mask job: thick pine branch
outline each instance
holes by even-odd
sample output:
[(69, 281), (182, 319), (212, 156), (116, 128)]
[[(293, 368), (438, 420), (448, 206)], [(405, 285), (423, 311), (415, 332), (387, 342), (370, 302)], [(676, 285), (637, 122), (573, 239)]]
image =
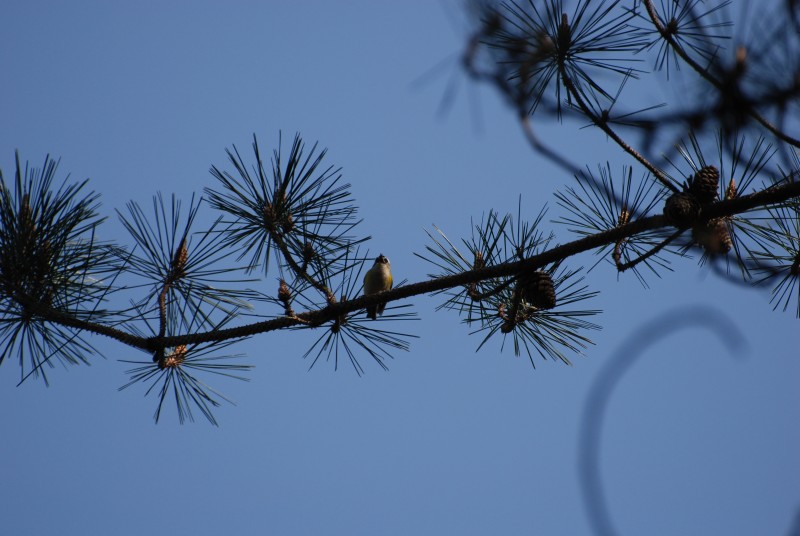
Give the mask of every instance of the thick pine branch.
[[(302, 325), (316, 327), (337, 319), (347, 313), (363, 309), (381, 302), (390, 302), (458, 287), (465, 287), (473, 283), (496, 278), (512, 276), (522, 272), (535, 270), (584, 252), (634, 237), (640, 233), (670, 227), (665, 217), (661, 215), (647, 217), (552, 248), (522, 260), (500, 264), (406, 285), (378, 294), (330, 304), (322, 309), (299, 313), (292, 317), (281, 317), (236, 327), (165, 337), (139, 337), (109, 326), (77, 318), (66, 313), (41, 306), (31, 308), (36, 315), (43, 320), (107, 336), (133, 347), (153, 351), (166, 347), (224, 341), (253, 336), (259, 334)], [(723, 217), (741, 213), (757, 208), (781, 203), (800, 196), (800, 182), (792, 182), (784, 185), (771, 187), (755, 193), (714, 203), (704, 207), (700, 217), (704, 219)]]

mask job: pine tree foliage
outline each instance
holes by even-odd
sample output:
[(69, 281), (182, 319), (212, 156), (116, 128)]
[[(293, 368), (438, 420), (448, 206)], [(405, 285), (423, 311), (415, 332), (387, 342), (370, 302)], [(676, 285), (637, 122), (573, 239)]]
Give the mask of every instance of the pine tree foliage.
[[(46, 156), (40, 168), (17, 157), (13, 176), (0, 175), (0, 364), (17, 361), (22, 381), (35, 376), (48, 383), (47, 371), (55, 365), (87, 363), (96, 353), (91, 339), (101, 335), (140, 351), (123, 388), (141, 388), (156, 399), (156, 421), (167, 404), (175, 404), (181, 423), (199, 414), (215, 424), (213, 409), (228, 399), (214, 386), (217, 378), (243, 379), (250, 366), (228, 350), (240, 340), (279, 330), (313, 331), (304, 336), (308, 363), (348, 364), (361, 376), (368, 361), (384, 369), (397, 350), (408, 351), (414, 334), (406, 321), (417, 319), (408, 298), (424, 294), (441, 296), (442, 314), (456, 313), (478, 339), (477, 348), (492, 348), (569, 363), (571, 355), (590, 348), (597, 310), (584, 274), (602, 263), (646, 286), (650, 277), (668, 278), (678, 257), (697, 256), (701, 268), (742, 284), (766, 287), (773, 308), (800, 315), (800, 114), (800, 4), (790, 1), (735, 17), (739, 2), (690, 0), (484, 0), (468, 4), (473, 29), (464, 46), (462, 68), (471, 81), (493, 87), (513, 111), (531, 148), (563, 168), (575, 181), (554, 194), (554, 208), (518, 206), (515, 215), (489, 209), (464, 238), (452, 238), (435, 227), (418, 255), (432, 266), (427, 281), (401, 283), (377, 295), (363, 296), (362, 277), (373, 261), (349, 183), (317, 143), (308, 145), (298, 133), (287, 147), (280, 133), (269, 157), (254, 135), (251, 152), (228, 148), (227, 161), (211, 165), (211, 179), (202, 195), (187, 202), (157, 194), (150, 209), (131, 203), (116, 213), (129, 237), (118, 243), (108, 238), (98, 213), (99, 196), (83, 182), (59, 175), (57, 162)], [(623, 150), (630, 160), (618, 169), (607, 162), (579, 162), (570, 154), (542, 141), (536, 129), (543, 122), (569, 128), (590, 127)], [(641, 100), (640, 83), (670, 83), (679, 75), (691, 82), (691, 98), (667, 103)], [(386, 313), (373, 322), (362, 311), (380, 302), (388, 302)], [(575, 256), (591, 251), (597, 260), (585, 268)], [(274, 292), (262, 292), (264, 281), (274, 283)]]

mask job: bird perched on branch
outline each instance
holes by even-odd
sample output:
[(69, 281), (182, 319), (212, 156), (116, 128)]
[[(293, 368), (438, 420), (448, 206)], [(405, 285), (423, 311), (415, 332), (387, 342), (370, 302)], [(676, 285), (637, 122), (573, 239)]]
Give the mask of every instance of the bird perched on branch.
[[(370, 295), (389, 290), (392, 288), (393, 280), (391, 270), (391, 266), (388, 258), (381, 254), (377, 258), (372, 268), (368, 270), (364, 277), (363, 286), (365, 295)], [(367, 307), (367, 316), (374, 320), (383, 313), (386, 304), (385, 302)]]

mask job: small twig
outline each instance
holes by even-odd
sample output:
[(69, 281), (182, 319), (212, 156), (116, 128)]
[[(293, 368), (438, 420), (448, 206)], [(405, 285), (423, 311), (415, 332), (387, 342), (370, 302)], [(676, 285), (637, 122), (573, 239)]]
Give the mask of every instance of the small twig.
[(513, 283), (515, 279), (510, 279), (483, 293), (478, 293), (476, 289), (477, 285), (477, 282), (471, 283), (467, 295), (474, 301), (482, 301), (500, 293)]
[(530, 116), (521, 112), (519, 118), (526, 139), (533, 150), (541, 154), (573, 175), (581, 174), (581, 170), (566, 158), (562, 156), (546, 145), (540, 140), (534, 131), (530, 120)]
[(621, 263), (621, 255), (617, 253), (622, 241), (617, 242), (617, 245), (614, 250), (613, 257), (617, 268), (619, 272), (623, 272), (646, 260), (660, 251), (668, 245), (685, 231), (685, 229), (679, 229), (647, 252), (632, 260), (626, 263)]
[(522, 292), (517, 279), (517, 284), (514, 289), (510, 311), (505, 319), (504, 317), (505, 322), (501, 327), (501, 331), (507, 333), (514, 329), (518, 322), (519, 315), (519, 311), (522, 301)]
[(158, 296), (159, 320), (159, 337), (163, 337), (166, 333), (166, 317), (167, 311), (166, 302), (166, 298), (169, 292), (170, 286), (169, 281), (165, 280), (162, 288)]
[(582, 112), (598, 127), (624, 150), (643, 165), (660, 182), (668, 189), (675, 193), (679, 191), (677, 187), (667, 179), (663, 172), (627, 143), (609, 126), (606, 119), (595, 114), (586, 103), (580, 93), (575, 86), (571, 78), (566, 71), (565, 62), (559, 61), (559, 72), (561, 79), (570, 95), (575, 99)]
[(336, 299), (332, 291), (323, 283), (310, 276), (305, 269), (297, 264), (293, 258), (280, 232), (272, 232), (272, 237), (287, 263), (295, 274), (299, 276), (322, 294), (328, 302), (334, 301), (335, 303)]

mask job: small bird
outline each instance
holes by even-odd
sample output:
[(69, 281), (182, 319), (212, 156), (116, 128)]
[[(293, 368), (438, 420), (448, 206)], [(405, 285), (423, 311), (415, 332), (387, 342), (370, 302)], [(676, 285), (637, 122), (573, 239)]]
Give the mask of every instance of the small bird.
[[(370, 295), (389, 290), (392, 288), (393, 282), (390, 263), (387, 257), (381, 254), (377, 258), (372, 268), (368, 270), (364, 277), (363, 286), (365, 295)], [(386, 303), (384, 302), (367, 308), (367, 316), (373, 320), (383, 313)]]

